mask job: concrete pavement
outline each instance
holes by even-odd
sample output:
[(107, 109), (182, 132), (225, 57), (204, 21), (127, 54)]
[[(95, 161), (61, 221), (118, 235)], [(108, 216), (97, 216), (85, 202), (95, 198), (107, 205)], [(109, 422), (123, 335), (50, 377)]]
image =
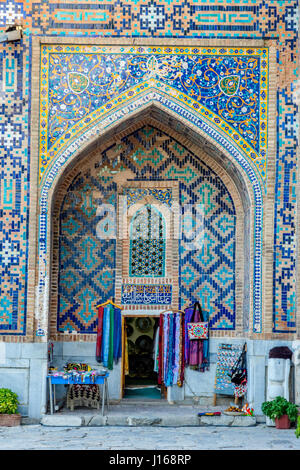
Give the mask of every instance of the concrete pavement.
[(55, 427), (38, 425), (24, 425), (12, 428), (0, 427), (0, 450), (149, 450), (181, 450), (185, 451), (192, 450), (300, 450), (300, 440), (294, 435), (295, 429), (281, 430), (261, 424), (249, 427), (216, 427), (212, 426), (204, 427), (154, 427), (150, 426), (138, 427), (107, 426), (97, 427)]

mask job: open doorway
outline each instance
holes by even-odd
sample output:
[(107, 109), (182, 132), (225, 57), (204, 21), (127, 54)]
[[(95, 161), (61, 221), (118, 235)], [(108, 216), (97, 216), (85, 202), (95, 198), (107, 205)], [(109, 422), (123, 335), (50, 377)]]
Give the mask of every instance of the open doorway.
[(130, 399), (153, 400), (165, 398), (165, 387), (158, 384), (158, 352), (159, 318), (154, 316), (126, 316), (123, 323), (124, 345), (125, 356), (123, 367), (123, 398)]

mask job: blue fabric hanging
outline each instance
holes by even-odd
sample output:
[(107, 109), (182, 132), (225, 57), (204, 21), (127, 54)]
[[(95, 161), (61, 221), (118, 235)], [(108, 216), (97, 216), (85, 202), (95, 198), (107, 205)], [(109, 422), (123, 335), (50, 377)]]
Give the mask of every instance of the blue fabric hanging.
[(174, 315), (172, 312), (169, 316), (168, 340), (168, 350), (166, 366), (165, 384), (166, 388), (173, 385), (173, 365), (174, 343)]
[(110, 305), (106, 305), (104, 308), (103, 317), (103, 333), (102, 348), (102, 352), (101, 356), (104, 367), (108, 367), (109, 356), (110, 336)]
[(122, 324), (121, 309), (115, 307), (114, 312), (114, 346), (113, 357), (116, 363), (117, 363), (122, 354), (121, 332)]

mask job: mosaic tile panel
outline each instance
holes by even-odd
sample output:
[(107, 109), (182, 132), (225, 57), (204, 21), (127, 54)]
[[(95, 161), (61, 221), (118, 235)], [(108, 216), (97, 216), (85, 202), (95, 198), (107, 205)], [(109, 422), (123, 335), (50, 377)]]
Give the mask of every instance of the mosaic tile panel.
[[(210, 324), (212, 329), (223, 330), (231, 330), (235, 328), (235, 240), (236, 220), (234, 204), (225, 186), (211, 169), (175, 140), (162, 132), (150, 126), (146, 126), (121, 140), (120, 159), (117, 167), (112, 167), (113, 171), (130, 169), (137, 180), (163, 180), (171, 178), (180, 181), (180, 200), (184, 213), (185, 224), (180, 245), (180, 295), (182, 308), (198, 299), (210, 315)], [(93, 285), (100, 280), (97, 254), (103, 245), (95, 239), (96, 220), (94, 211), (87, 214), (76, 213), (75, 208), (68, 204), (67, 209), (62, 211), (61, 222), (64, 236), (60, 238), (61, 268), (66, 273), (64, 278), (60, 277), (59, 288), (61, 297), (70, 299), (68, 308), (60, 309), (58, 323), (74, 327), (81, 334), (84, 330), (80, 327), (83, 323), (81, 316), (83, 308), (78, 305), (85, 299), (84, 322), (87, 317), (90, 322), (89, 333), (95, 331), (96, 311), (91, 309), (99, 300), (100, 291)], [(76, 202), (77, 208), (82, 206), (82, 200), (76, 200), (77, 186), (75, 196), (72, 187), (67, 194), (69, 199)], [(113, 268), (112, 259), (102, 257), (101, 261), (110, 273)], [(195, 223), (199, 215), (199, 206), (204, 221), (195, 229)], [(101, 300), (112, 294), (113, 279), (110, 286)], [(91, 184), (88, 175), (81, 184), (81, 188)], [(104, 151), (101, 158), (109, 168), (109, 162)], [(139, 297), (141, 304), (150, 302), (144, 295)], [(76, 304), (72, 306), (72, 298), (79, 299)], [(65, 319), (65, 310), (69, 318), (69, 323)], [(161, 155), (162, 159), (157, 159), (157, 152)], [(110, 198), (114, 194), (111, 186)], [(101, 167), (101, 161), (94, 166)], [(89, 306), (86, 300), (92, 298)], [(125, 299), (123, 290), (123, 297), (127, 304), (129, 300)], [(139, 154), (139, 161), (134, 157)], [(112, 252), (114, 245), (109, 245)], [(66, 245), (69, 247), (65, 256)], [(76, 283), (76, 273), (79, 277)]]
[(69, 188), (63, 202), (60, 214), (59, 257), (58, 304), (58, 320), (57, 327), (59, 332), (70, 331), (79, 331), (83, 333), (94, 333), (96, 328), (96, 307), (99, 303), (114, 297), (115, 240), (109, 237), (105, 240), (98, 236), (99, 230), (107, 221), (107, 212), (100, 210), (102, 204), (115, 204), (116, 185), (88, 175), (77, 176)]
[[(0, 120), (0, 260), (0, 334), (21, 335), (26, 335), (27, 301), (26, 297), (27, 293), (28, 231), (29, 178), (30, 165), (29, 160), (29, 122), (30, 90), (28, 86), (29, 78), (30, 50), (28, 41), (15, 47), (5, 44), (0, 47), (0, 81), (1, 85), (0, 94), (1, 107)], [(5, 13), (10, 15), (10, 10)]]
[(139, 209), (132, 219), (129, 227), (130, 237), (129, 266), (129, 277), (149, 277), (153, 278), (165, 276), (166, 237), (165, 222), (162, 214), (155, 208), (148, 204)]
[(160, 88), (167, 94), (191, 107), (195, 111), (222, 129), (240, 148), (254, 164), (264, 182), (266, 178), (267, 150), (268, 48), (211, 48), (129, 47), (65, 46), (49, 45), (42, 47), (41, 68), (42, 97), (40, 105), (41, 130), (40, 135), (40, 177), (43, 177), (48, 167), (68, 141), (114, 108), (138, 95), (149, 86)]

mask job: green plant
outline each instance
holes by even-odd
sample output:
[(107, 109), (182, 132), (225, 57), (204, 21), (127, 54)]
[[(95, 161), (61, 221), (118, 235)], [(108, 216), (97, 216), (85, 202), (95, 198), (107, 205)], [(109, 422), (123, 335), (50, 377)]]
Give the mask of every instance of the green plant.
[(4, 388), (0, 388), (0, 414), (16, 414), (17, 412), (17, 408), (19, 403), (18, 399), (17, 394), (8, 389)]
[(297, 426), (295, 432), (296, 437), (299, 438), (300, 436), (300, 416), (298, 416), (297, 421)]
[(280, 417), (287, 414), (291, 422), (297, 421), (298, 415), (298, 406), (288, 401), (284, 397), (278, 396), (274, 400), (268, 401), (263, 403), (261, 408), (263, 413), (268, 417), (273, 420)]

